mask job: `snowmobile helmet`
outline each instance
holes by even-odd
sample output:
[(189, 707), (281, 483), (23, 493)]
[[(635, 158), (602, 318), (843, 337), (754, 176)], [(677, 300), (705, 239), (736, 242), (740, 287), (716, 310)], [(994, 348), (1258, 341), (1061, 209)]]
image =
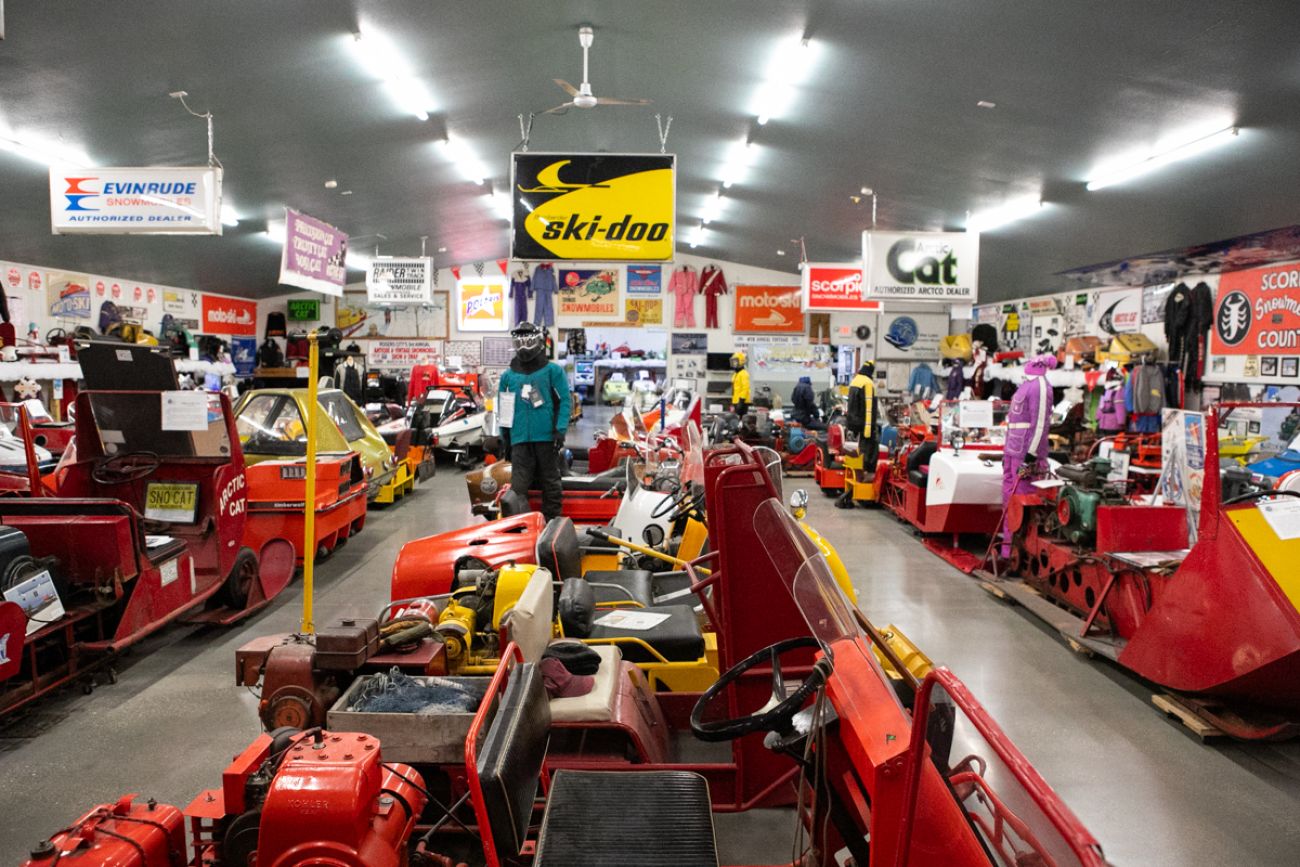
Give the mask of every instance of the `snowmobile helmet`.
[(730, 356), (730, 366), (732, 370), (737, 371), (743, 370), (746, 366), (747, 359), (746, 354), (742, 351), (737, 351)]
[(532, 322), (522, 322), (511, 331), (511, 336), (517, 357), (524, 363), (533, 362), (541, 358), (545, 350), (545, 334), (541, 328)]
[(858, 372), (862, 375), (870, 378), (874, 377), (875, 368), (875, 364), (874, 360), (864, 360), (861, 365)]

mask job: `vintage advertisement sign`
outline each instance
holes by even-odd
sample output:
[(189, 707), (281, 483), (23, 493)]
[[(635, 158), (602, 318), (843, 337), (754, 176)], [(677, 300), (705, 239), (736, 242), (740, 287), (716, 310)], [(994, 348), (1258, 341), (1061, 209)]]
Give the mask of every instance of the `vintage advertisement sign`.
[(346, 279), (347, 235), (335, 227), (286, 207), (286, 236), (281, 260), (280, 283), (338, 297), (342, 295)]
[(801, 286), (737, 285), (734, 289), (734, 331), (738, 333), (801, 334), (805, 331), (805, 319), (801, 306)]
[(233, 336), (230, 342), (232, 362), (235, 368), (235, 376), (240, 377), (252, 376), (257, 365), (257, 336)]
[(1091, 296), (1088, 317), (1088, 333), (1100, 336), (1137, 332), (1141, 329), (1143, 312), (1143, 290), (1138, 288), (1098, 291)]
[(436, 363), (441, 356), (442, 341), (433, 339), (373, 339), (366, 342), (367, 363), (370, 368), (393, 369), (408, 371), (415, 365)]
[(515, 259), (545, 261), (665, 261), (673, 259), (675, 215), (675, 155), (656, 154), (566, 154), (529, 152), (512, 154), (511, 183), (513, 206), (511, 257)]
[(257, 302), (204, 294), (201, 301), (201, 331), (210, 334), (224, 334), (244, 336), (255, 336), (257, 332)]
[(320, 321), (321, 317), (321, 303), (319, 298), (292, 298), (287, 300), (286, 307), (287, 318), (289, 321), (302, 322)]
[(1166, 504), (1188, 508), (1188, 532), (1194, 542), (1199, 516), (1205, 469), (1205, 418), (1203, 413), (1165, 408), (1162, 415), (1162, 465), (1165, 469), (1158, 481), (1157, 487)]
[(46, 290), (50, 316), (57, 319), (91, 319), (91, 301), (90, 278), (85, 274), (57, 271), (51, 271), (46, 274)]
[(978, 233), (907, 233), (863, 232), (863, 269), (867, 284), (867, 297), (921, 301), (972, 303), (978, 300), (979, 237)]
[(662, 265), (631, 265), (626, 268), (627, 276), (627, 295), (654, 296), (660, 295), (662, 288)]
[(486, 275), (482, 277), (466, 277), (457, 281), (457, 320), (459, 331), (505, 331), (508, 327), (506, 300), (508, 285), (507, 278), (502, 275)]
[(641, 325), (663, 325), (663, 300), (658, 298), (636, 298), (630, 297), (625, 299), (625, 322)]
[(942, 340), (949, 332), (949, 319), (947, 313), (885, 313), (879, 317), (879, 339), (876, 352), (877, 359), (910, 360), (937, 360), (940, 355), (939, 348)]
[(423, 304), (431, 302), (433, 289), (432, 277), (433, 267), (432, 259), (427, 257), (412, 258), (386, 258), (374, 260), (367, 273), (366, 284), (368, 299), (371, 304)]
[(176, 316), (183, 315), (187, 312), (184, 293), (176, 290), (163, 290), (162, 297), (162, 304), (163, 312)]
[(1216, 302), (1211, 352), (1227, 355), (1267, 355), (1300, 354), (1300, 264), (1278, 266), (1225, 273), (1220, 278)]
[(158, 167), (69, 169), (52, 167), (49, 174), (52, 234), (221, 234), (221, 169), (205, 167)]
[(853, 263), (806, 263), (802, 273), (803, 307), (810, 311), (832, 311), (877, 312), (883, 308), (882, 301), (869, 299), (864, 294), (863, 273), (860, 265)]
[(599, 270), (563, 270), (559, 272), (558, 290), (556, 300), (556, 311), (559, 316), (569, 316), (622, 318), (623, 310), (620, 304), (619, 283), (619, 271), (615, 269)]

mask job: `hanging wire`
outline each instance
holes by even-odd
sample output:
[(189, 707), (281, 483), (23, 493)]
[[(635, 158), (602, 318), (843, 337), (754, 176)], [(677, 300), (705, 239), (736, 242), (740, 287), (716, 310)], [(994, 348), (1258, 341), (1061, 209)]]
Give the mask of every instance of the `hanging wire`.
[(666, 144), (673, 120), (673, 115), (668, 115), (666, 124), (662, 121), (662, 114), (656, 113), (655, 117), (658, 129), (660, 144), (660, 154), (666, 153)]
[(527, 153), (531, 136), (531, 131), (535, 117), (534, 113), (529, 111), (526, 122), (523, 113), (517, 115), (519, 121), (521, 134), (521, 140), (517, 147), (523, 152)]
[(225, 169), (220, 160), (216, 158), (214, 151), (214, 121), (212, 112), (199, 113), (190, 108), (186, 101), (187, 91), (178, 91), (168, 94), (177, 99), (185, 110), (194, 117), (206, 120), (207, 134), (208, 166)]

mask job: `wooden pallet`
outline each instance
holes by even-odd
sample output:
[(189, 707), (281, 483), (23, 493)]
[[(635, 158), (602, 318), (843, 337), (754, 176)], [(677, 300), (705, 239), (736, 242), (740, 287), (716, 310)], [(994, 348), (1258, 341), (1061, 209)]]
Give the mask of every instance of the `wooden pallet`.
[(1099, 656), (1113, 661), (1117, 659), (1126, 642), (1120, 639), (1099, 635), (1082, 636), (1084, 620), (1047, 599), (1025, 582), (1015, 579), (997, 579), (983, 569), (974, 573), (980, 580), (980, 587), (992, 595), (1009, 603), (1018, 605), (1056, 630), (1068, 646), (1075, 652), (1088, 657)]
[(1154, 694), (1151, 699), (1154, 705), (1167, 715), (1177, 719), (1204, 743), (1225, 738), (1226, 733), (1196, 713), (1194, 709), (1176, 696), (1167, 694)]

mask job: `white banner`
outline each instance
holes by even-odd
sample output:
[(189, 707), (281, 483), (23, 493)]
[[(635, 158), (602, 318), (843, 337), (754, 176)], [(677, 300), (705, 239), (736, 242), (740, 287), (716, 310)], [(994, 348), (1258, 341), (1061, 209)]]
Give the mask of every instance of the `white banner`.
[(866, 297), (920, 301), (972, 303), (978, 299), (979, 237), (978, 233), (907, 233), (863, 232), (863, 272), (866, 277)]
[(49, 169), (52, 234), (220, 234), (222, 169), (203, 167), (142, 167), (138, 168), (92, 168), (75, 170)]
[(436, 363), (442, 355), (442, 341), (434, 339), (370, 339), (366, 343), (367, 361), (369, 368), (409, 370), (415, 365)]
[(373, 304), (432, 304), (433, 285), (432, 280), (433, 265), (431, 257), (415, 258), (381, 258), (373, 261), (367, 274), (366, 282), (368, 301)]

